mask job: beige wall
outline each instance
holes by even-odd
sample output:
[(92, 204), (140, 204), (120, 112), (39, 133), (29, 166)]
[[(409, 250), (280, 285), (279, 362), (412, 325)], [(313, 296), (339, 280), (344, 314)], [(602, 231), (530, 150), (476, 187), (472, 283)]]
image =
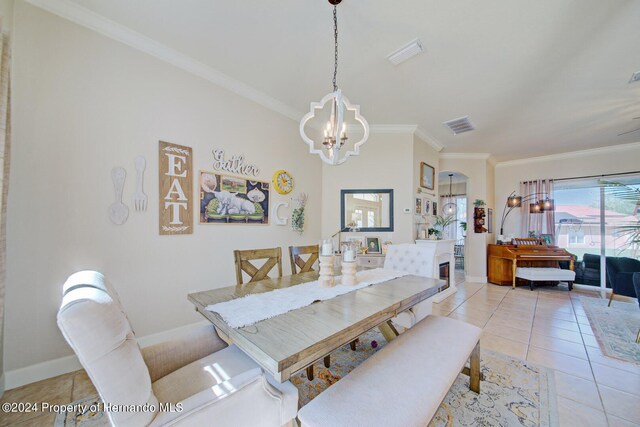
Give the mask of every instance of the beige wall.
[[(413, 150), (413, 190), (415, 193), (413, 210), (415, 210), (415, 197), (426, 198), (431, 199), (431, 201), (438, 201), (439, 177), (438, 179), (439, 169), (439, 152), (418, 137), (414, 135)], [(434, 190), (430, 190), (420, 187), (420, 176), (421, 161), (435, 168), (434, 183)], [(418, 229), (425, 230), (429, 227), (429, 224), (418, 225), (418, 221), (415, 221), (412, 238), (415, 239), (418, 237)], [(430, 224), (434, 223), (433, 217), (429, 221)], [(419, 187), (422, 193), (416, 193)], [(420, 222), (424, 221), (420, 218)]]
[[(340, 229), (340, 189), (394, 189), (394, 232), (353, 233), (354, 236), (379, 236), (382, 241), (389, 240), (395, 243), (404, 243), (412, 240), (413, 215), (403, 213), (403, 209), (407, 207), (412, 208), (412, 176), (413, 138), (411, 134), (372, 134), (367, 142), (360, 149), (360, 155), (356, 157), (350, 157), (347, 162), (337, 167), (323, 164), (321, 213), (322, 211), (322, 236), (326, 239)], [(351, 233), (343, 233), (343, 239)]]
[(2, 31), (9, 31), (12, 29), (13, 21), (13, 16), (14, 0), (0, 0), (0, 22), (2, 25)]
[[(519, 192), (519, 182), (527, 180), (553, 178), (557, 179), (573, 177), (620, 173), (640, 170), (640, 142), (603, 149), (589, 150), (554, 156), (549, 156), (503, 163), (496, 165), (495, 176), (495, 195), (498, 206), (496, 210), (497, 216), (496, 226), (499, 233), (500, 221), (506, 199), (512, 191)], [(505, 222), (504, 231), (505, 235), (512, 234), (519, 237), (521, 220), (520, 209), (514, 209)]]
[[(11, 370), (72, 354), (57, 329), (55, 317), (61, 298), (61, 286), (68, 275), (80, 269), (96, 269), (104, 272), (114, 283), (137, 334), (142, 336), (202, 320), (185, 297), (187, 293), (235, 283), (232, 250), (313, 243), (320, 239), (321, 161), (307, 153), (295, 122), (160, 61), (19, 1), (15, 6), (15, 36), (13, 84), (13, 146), (8, 221), (8, 249), (5, 369)], [(194, 171), (212, 168), (212, 148), (224, 148), (229, 154), (238, 153), (261, 168), (260, 179), (269, 181), (275, 169), (288, 169), (296, 180), (295, 192), (309, 192), (305, 233), (301, 237), (288, 227), (196, 225), (193, 236), (158, 236), (158, 143), (160, 139), (194, 147)], [(114, 198), (109, 170), (122, 165), (128, 172), (123, 199), (130, 208), (135, 178), (134, 157), (140, 153), (148, 159), (144, 185), (150, 201), (147, 212), (130, 211), (128, 220), (123, 226), (112, 226), (107, 217), (107, 208)], [(365, 174), (379, 186), (386, 184), (381, 166)], [(272, 195), (271, 203), (289, 200), (289, 196)], [(400, 200), (409, 198), (398, 191)]]

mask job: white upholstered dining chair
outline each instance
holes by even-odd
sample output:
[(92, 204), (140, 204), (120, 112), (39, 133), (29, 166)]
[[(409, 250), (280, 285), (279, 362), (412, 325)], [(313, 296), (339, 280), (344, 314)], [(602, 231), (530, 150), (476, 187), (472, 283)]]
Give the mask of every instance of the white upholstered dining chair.
[[(63, 300), (57, 316), (58, 326), (92, 381), (103, 401), (116, 410), (107, 411), (111, 424), (117, 426), (201, 426), (205, 425), (226, 426), (280, 426), (293, 424), (298, 408), (298, 391), (290, 382), (278, 384), (253, 361), (234, 345), (229, 346), (220, 339), (211, 326), (204, 326), (175, 341), (158, 344), (141, 350), (115, 291), (102, 274), (92, 271), (83, 271), (70, 276), (63, 288)], [(146, 405), (148, 410), (127, 411), (117, 410), (123, 405)], [(173, 411), (160, 410), (170, 403)]]
[[(403, 272), (414, 275), (432, 278), (437, 278), (434, 272), (434, 268), (435, 250), (433, 245), (398, 244), (388, 246), (384, 264), (384, 268)], [(395, 318), (391, 319), (393, 323), (404, 328), (409, 328), (432, 313), (432, 300), (426, 300), (399, 314)]]

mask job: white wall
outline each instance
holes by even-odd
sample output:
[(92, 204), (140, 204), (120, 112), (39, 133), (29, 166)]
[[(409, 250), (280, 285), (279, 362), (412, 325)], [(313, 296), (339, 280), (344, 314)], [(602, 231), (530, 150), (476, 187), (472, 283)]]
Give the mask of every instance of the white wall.
[[(321, 161), (308, 153), (297, 132), (297, 123), (169, 65), (22, 2), (15, 3), (13, 91), (13, 141), (7, 239), (8, 252), (7, 263), (5, 369), (12, 370), (72, 354), (57, 329), (55, 317), (61, 298), (61, 285), (69, 274), (86, 268), (101, 270), (114, 282), (138, 336), (146, 335), (202, 320), (187, 300), (186, 293), (235, 284), (232, 250), (314, 243), (320, 239)], [(260, 179), (269, 181), (275, 169), (289, 169), (296, 181), (295, 192), (310, 193), (305, 233), (301, 237), (287, 227), (196, 225), (193, 236), (158, 236), (158, 143), (160, 139), (193, 147), (195, 171), (212, 168), (212, 148), (223, 148), (230, 154), (243, 153), (247, 161), (261, 167)], [(145, 189), (149, 197), (149, 209), (142, 213), (130, 210), (128, 222), (118, 227), (109, 222), (106, 211), (114, 197), (109, 171), (115, 166), (124, 166), (128, 173), (123, 200), (131, 207), (135, 171), (132, 160), (140, 153), (147, 158)], [(379, 168), (367, 175), (382, 187), (385, 180)], [(273, 194), (271, 204), (290, 197)], [(290, 267), (285, 257), (284, 270)]]
[[(600, 149), (588, 150), (576, 152), (501, 163), (496, 165), (495, 174), (495, 196), (498, 205), (496, 210), (497, 218), (496, 228), (499, 233), (500, 221), (506, 199), (512, 191), (519, 192), (519, 182), (528, 180), (554, 178), (554, 179), (628, 172), (640, 170), (640, 143), (636, 143)], [(516, 236), (520, 235), (521, 214), (519, 209), (514, 209), (505, 221), (504, 230), (505, 235), (512, 234)]]
[[(407, 134), (372, 134), (367, 142), (360, 149), (360, 156), (351, 157), (343, 164), (339, 166), (323, 165), (322, 188), (322, 238), (328, 238), (340, 229), (340, 189), (394, 189), (394, 232), (353, 233), (354, 236), (379, 236), (382, 242), (388, 239), (394, 243), (404, 243), (412, 241), (413, 225), (413, 214), (406, 214), (402, 212), (405, 207), (413, 208), (412, 201), (413, 192), (411, 187), (413, 176), (412, 162), (413, 154), (413, 135)], [(343, 233), (343, 237), (353, 235), (349, 233)]]

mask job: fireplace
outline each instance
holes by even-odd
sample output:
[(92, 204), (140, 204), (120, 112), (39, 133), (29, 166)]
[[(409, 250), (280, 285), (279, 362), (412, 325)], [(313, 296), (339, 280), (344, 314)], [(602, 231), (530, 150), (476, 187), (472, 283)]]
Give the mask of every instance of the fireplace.
[(432, 264), (433, 268), (433, 273), (432, 277), (437, 277), (444, 281), (444, 285), (439, 293), (432, 298), (435, 303), (439, 303), (457, 291), (454, 275), (455, 262), (454, 251), (455, 240), (417, 240), (415, 244), (431, 246), (435, 246), (434, 257)]
[(448, 261), (439, 264), (439, 277), (440, 279), (445, 281), (445, 285), (441, 288), (440, 292), (444, 291), (450, 287), (450, 262)]

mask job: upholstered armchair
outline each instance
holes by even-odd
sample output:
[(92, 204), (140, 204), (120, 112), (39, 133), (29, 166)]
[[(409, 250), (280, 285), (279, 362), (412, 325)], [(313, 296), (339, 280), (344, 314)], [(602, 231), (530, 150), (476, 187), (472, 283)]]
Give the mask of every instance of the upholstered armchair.
[[(211, 326), (203, 326), (175, 341), (160, 344), (141, 350), (115, 291), (102, 274), (91, 271), (83, 271), (70, 276), (63, 288), (63, 299), (57, 318), (59, 328), (91, 379), (104, 403), (111, 423), (116, 426), (200, 426), (204, 425), (231, 426), (247, 425), (256, 426), (280, 426), (292, 423), (297, 413), (298, 391), (290, 382), (278, 384), (253, 361), (234, 345), (229, 346), (220, 339)], [(136, 410), (122, 410), (130, 405), (136, 405)]]
[[(433, 248), (414, 244), (397, 244), (388, 246), (384, 264), (384, 268), (405, 272), (410, 274), (432, 278), (437, 278), (434, 273), (434, 255)], [(394, 323), (405, 328), (409, 328), (416, 324), (416, 323), (432, 313), (432, 301), (428, 300), (417, 304), (410, 309), (399, 314), (391, 320)]]
[(635, 272), (640, 272), (640, 261), (636, 259), (624, 257), (606, 257), (606, 272), (608, 281), (611, 285), (612, 290), (609, 303), (610, 306), (614, 296), (615, 295), (622, 295), (635, 298), (636, 297), (636, 293), (633, 282), (633, 276)]

